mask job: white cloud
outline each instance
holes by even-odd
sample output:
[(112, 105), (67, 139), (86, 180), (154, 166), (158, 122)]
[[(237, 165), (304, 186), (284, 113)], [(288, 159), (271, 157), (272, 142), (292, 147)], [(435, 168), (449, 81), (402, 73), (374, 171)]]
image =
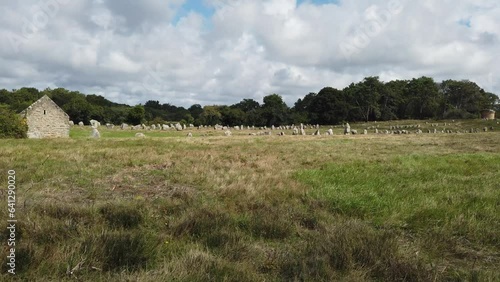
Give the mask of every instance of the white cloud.
[[(244, 98), (251, 98), (261, 101), (263, 96), (273, 93), (282, 94), (289, 106), (311, 91), (318, 91), (325, 86), (342, 88), (367, 76), (378, 75), (384, 80), (412, 78), (423, 75), (432, 76), (437, 79), (473, 79), (488, 90), (500, 94), (500, 82), (495, 76), (500, 70), (498, 54), (500, 30), (500, 5), (495, 0), (423, 1), (393, 0), (389, 1), (375, 0), (343, 1), (339, 4), (315, 5), (308, 1), (297, 6), (295, 0), (205, 0), (216, 9), (209, 19), (192, 11), (174, 23), (175, 15), (186, 0), (162, 1), (158, 0), (136, 1), (103, 0), (85, 1), (61, 1), (67, 3), (48, 13), (46, 22), (39, 17), (36, 32), (25, 33), (36, 20), (36, 5), (41, 5), (48, 0), (6, 2), (2, 8), (6, 13), (0, 20), (0, 36), (5, 39), (0, 42), (0, 88), (38, 87), (59, 86), (83, 92), (100, 94), (116, 102), (143, 103), (150, 99), (187, 107), (193, 104), (235, 103)], [(352, 53), (347, 57), (341, 46), (350, 46)], [(18, 48), (17, 52), (11, 45), (12, 37)]]

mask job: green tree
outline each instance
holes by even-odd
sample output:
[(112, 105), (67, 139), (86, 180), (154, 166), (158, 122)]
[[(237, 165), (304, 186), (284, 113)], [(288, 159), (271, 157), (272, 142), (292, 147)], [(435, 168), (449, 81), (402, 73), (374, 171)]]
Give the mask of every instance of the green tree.
[(92, 119), (91, 115), (92, 113), (92, 105), (88, 103), (86, 99), (82, 96), (77, 96), (72, 98), (69, 102), (60, 107), (69, 115), (70, 119), (77, 123), (81, 121), (85, 123), (85, 124), (89, 124), (90, 119)]
[(183, 119), (184, 120), (186, 125), (194, 124), (195, 120), (190, 113), (186, 113)]
[(409, 82), (405, 90), (406, 94), (404, 95), (409, 98), (409, 105), (408, 105), (410, 113), (409, 118), (420, 119), (434, 118), (438, 117), (439, 108), (442, 101), (442, 95), (440, 95), (439, 90), (437, 85), (432, 78), (426, 77), (420, 77), (422, 78), (413, 79)]
[(0, 91), (0, 103), (6, 104), (15, 112), (20, 112), (25, 109), (42, 96), (36, 88), (31, 88), (23, 87), (23, 88), (10, 92), (4, 89)]
[(347, 98), (351, 105), (350, 120), (364, 120), (362, 121), (376, 120), (381, 116), (379, 102), (381, 96), (385, 91), (384, 83), (380, 82), (378, 77), (366, 77), (363, 81), (356, 84), (352, 84), (344, 90), (347, 95)]
[(128, 114), (130, 107), (128, 106), (116, 106), (108, 109), (107, 108), (106, 114), (107, 118), (108, 118), (110, 123), (117, 125), (119, 125), (126, 122), (127, 120)]
[(88, 103), (84, 94), (81, 94), (77, 92), (72, 92), (66, 89), (62, 88), (58, 88), (49, 91), (48, 96), (59, 106), (63, 108), (65, 104), (69, 103), (74, 99), (82, 99), (86, 102)]
[(139, 104), (133, 107), (128, 111), (127, 120), (128, 123), (138, 125), (136, 124), (141, 124), (144, 122), (145, 118), (145, 111), (144, 106), (143, 106)]
[(311, 92), (308, 94), (302, 99), (299, 98), (295, 103), (293, 109), (292, 107), (291, 117), (292, 121), (294, 124), (305, 123), (311, 123), (311, 120), (316, 120), (318, 117), (312, 112), (310, 107), (312, 102), (314, 101), (314, 98), (318, 95), (315, 93)]
[(220, 124), (222, 120), (222, 115), (219, 111), (217, 106), (205, 106), (199, 118), (199, 124), (206, 125), (213, 125)]
[(159, 118), (164, 120), (167, 119), (167, 113), (168, 112), (163, 109), (161, 104), (157, 101), (150, 100), (145, 103), (144, 107), (145, 111), (145, 118), (150, 121)]
[(226, 106), (220, 106), (219, 110), (222, 116), (222, 121), (224, 125), (233, 126), (238, 126), (244, 124), (246, 120), (246, 115), (244, 111), (238, 108), (234, 108)]
[(253, 125), (258, 126), (265, 125), (265, 122), (262, 116), (262, 110), (260, 104), (256, 101), (252, 99), (243, 99), (242, 101), (236, 104), (229, 106), (233, 109), (237, 109), (243, 111), (244, 115), (244, 118), (242, 123), (246, 125)]
[(198, 119), (201, 114), (203, 111), (203, 109), (201, 105), (199, 104), (195, 104), (188, 108), (188, 110), (194, 120)]
[(475, 83), (467, 80), (458, 81), (454, 80), (445, 80), (440, 85), (440, 90), (443, 95), (443, 116), (447, 118), (463, 118), (468, 117), (472, 118), (477, 116), (481, 110), (492, 108), (495, 102), (495, 95), (486, 92)]
[(86, 100), (91, 104), (96, 106), (107, 107), (111, 107), (117, 105), (117, 104), (112, 102), (108, 100), (104, 97), (100, 95), (90, 94), (91, 95), (86, 95)]
[(487, 93), (484, 93), (484, 102), (483, 109), (492, 109), (496, 111), (496, 112), (500, 112), (500, 101), (499, 96), (489, 92), (485, 92)]
[(385, 121), (390, 120), (394, 120), (404, 118), (407, 106), (406, 96), (404, 96), (408, 81), (404, 80), (394, 80), (396, 81), (391, 81), (385, 84), (385, 90), (381, 94), (379, 102), (380, 108), (380, 119)]
[(238, 103), (231, 106), (231, 108), (236, 108), (241, 110), (246, 113), (251, 111), (256, 110), (260, 108), (260, 104), (256, 101), (252, 99), (243, 99), (242, 101)]
[(312, 100), (307, 107), (307, 111), (311, 117), (310, 122), (314, 124), (327, 124), (331, 125), (339, 123), (346, 120), (348, 116), (350, 106), (347, 101), (343, 91), (330, 87), (325, 87), (316, 95), (312, 97)]
[(276, 94), (270, 94), (272, 95), (265, 96), (263, 100), (264, 104), (262, 106), (262, 116), (267, 126), (271, 126), (273, 125), (278, 126), (283, 125), (288, 122), (289, 117), (288, 116), (289, 112), (289, 108), (285, 103), (280, 95)]

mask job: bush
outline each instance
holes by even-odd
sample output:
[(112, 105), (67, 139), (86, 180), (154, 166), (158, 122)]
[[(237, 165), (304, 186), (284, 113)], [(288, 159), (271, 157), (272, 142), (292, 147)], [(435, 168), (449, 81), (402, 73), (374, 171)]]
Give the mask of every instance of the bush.
[(26, 121), (14, 112), (5, 106), (0, 105), (0, 138), (26, 138), (28, 129)]

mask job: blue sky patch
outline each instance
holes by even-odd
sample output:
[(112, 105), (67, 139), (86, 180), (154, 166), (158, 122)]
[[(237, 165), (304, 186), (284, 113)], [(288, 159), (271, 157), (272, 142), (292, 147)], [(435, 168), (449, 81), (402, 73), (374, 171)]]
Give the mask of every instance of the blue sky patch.
[[(204, 0), (187, 0), (177, 12), (177, 13), (173, 20), (173, 24), (177, 24), (180, 19), (188, 15), (192, 11), (202, 15), (207, 19), (211, 17), (214, 14), (215, 10), (214, 8), (206, 4)], [(333, 4), (338, 4), (341, 0), (297, 0), (297, 6), (307, 2), (312, 3), (316, 5)]]
[(458, 22), (459, 24), (467, 27), (470, 28), (472, 27), (471, 19), (469, 18), (465, 19), (458, 20), (460, 21)]
[(208, 5), (202, 0), (187, 0), (177, 12), (176, 16), (174, 18), (172, 23), (177, 24), (180, 19), (186, 16), (191, 12), (195, 12), (199, 14), (200, 14), (206, 18), (209, 18), (214, 14), (215, 10), (214, 8)]
[(341, 1), (337, 0), (297, 0), (297, 6), (305, 2), (310, 2), (316, 5), (331, 4), (337, 4)]

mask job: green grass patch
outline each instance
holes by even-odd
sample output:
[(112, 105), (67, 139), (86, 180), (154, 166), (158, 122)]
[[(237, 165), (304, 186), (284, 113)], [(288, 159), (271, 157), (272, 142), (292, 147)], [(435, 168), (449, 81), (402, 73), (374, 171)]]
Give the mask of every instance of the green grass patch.
[(418, 155), (400, 156), (384, 161), (357, 161), (341, 164), (329, 163), (318, 169), (304, 170), (296, 174), (296, 178), (311, 187), (309, 195), (314, 198), (325, 202), (332, 213), (368, 220), (378, 226), (394, 226), (418, 232), (447, 229), (453, 234), (464, 237), (478, 244), (488, 244), (493, 246), (499, 244), (500, 218), (498, 211), (498, 199), (500, 199), (500, 187), (498, 176), (500, 169), (500, 156), (488, 154), (458, 154), (454, 155)]

